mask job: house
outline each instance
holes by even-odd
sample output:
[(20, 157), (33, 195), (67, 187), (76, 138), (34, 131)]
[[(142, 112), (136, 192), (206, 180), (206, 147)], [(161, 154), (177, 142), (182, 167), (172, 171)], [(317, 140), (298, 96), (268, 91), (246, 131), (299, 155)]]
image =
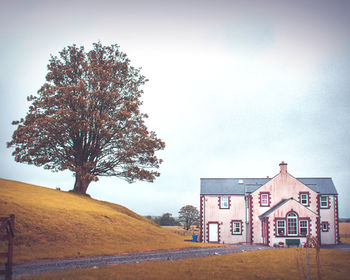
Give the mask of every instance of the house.
[(229, 243), (259, 243), (271, 246), (280, 242), (285, 244), (294, 243), (299, 244), (305, 242), (307, 235), (315, 236), (321, 244), (339, 244), (338, 194), (331, 178), (295, 178), (287, 172), (287, 163), (281, 162), (280, 167), (280, 173), (272, 178), (200, 178), (200, 225), (201, 231), (200, 242)]

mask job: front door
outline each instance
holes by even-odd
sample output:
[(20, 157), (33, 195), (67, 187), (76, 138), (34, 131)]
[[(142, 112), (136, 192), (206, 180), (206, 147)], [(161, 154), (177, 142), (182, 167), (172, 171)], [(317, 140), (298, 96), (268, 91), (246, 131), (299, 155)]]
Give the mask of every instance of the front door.
[(220, 241), (218, 239), (219, 236), (218, 235), (218, 227), (219, 227), (218, 223), (210, 223), (208, 224), (209, 228), (209, 242), (216, 242)]

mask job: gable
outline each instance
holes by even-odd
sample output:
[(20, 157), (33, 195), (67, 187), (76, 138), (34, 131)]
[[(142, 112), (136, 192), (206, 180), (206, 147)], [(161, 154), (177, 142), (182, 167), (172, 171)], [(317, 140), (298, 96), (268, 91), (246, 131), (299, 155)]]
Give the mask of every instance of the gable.
[(268, 217), (274, 214), (274, 216), (284, 217), (288, 212), (293, 211), (297, 212), (300, 215), (304, 217), (307, 216), (318, 216), (318, 214), (313, 211), (307, 207), (306, 207), (293, 198), (288, 198), (290, 199), (286, 199), (282, 200), (277, 204), (273, 207), (266, 211), (266, 212), (259, 216), (259, 218)]

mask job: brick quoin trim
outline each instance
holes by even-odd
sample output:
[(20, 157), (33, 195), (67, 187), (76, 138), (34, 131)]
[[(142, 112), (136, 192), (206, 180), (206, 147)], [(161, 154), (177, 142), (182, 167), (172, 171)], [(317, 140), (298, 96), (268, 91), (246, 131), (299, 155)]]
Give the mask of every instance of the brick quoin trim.
[[(242, 235), (243, 233), (243, 221), (241, 220), (231, 220), (230, 225), (230, 230), (232, 235)], [(240, 233), (233, 233), (233, 222), (238, 222), (240, 223), (241, 231)]]
[(203, 212), (204, 206), (203, 208), (204, 204), (203, 206), (204, 200), (204, 196), (200, 196), (200, 232), (199, 241), (202, 242), (203, 242)]
[(266, 227), (267, 235), (266, 237), (267, 245), (270, 246), (270, 228), (269, 221), (269, 217), (266, 217)]
[(298, 202), (299, 200), (300, 204), (302, 204), (301, 201), (301, 196), (302, 194), (306, 194), (308, 197), (308, 204), (303, 206), (310, 206), (311, 202), (310, 193), (308, 192), (299, 192), (298, 197)]
[[(271, 193), (269, 192), (260, 192), (259, 195), (259, 203), (260, 207), (270, 207), (271, 201)], [(267, 193), (268, 197), (268, 204), (266, 205), (262, 205), (261, 202), (262, 204), (261, 200), (261, 196), (265, 194), (266, 195)]]
[[(215, 221), (215, 222), (213, 221), (209, 221), (206, 225), (207, 229), (206, 227), (207, 241), (209, 243), (220, 243), (220, 235), (221, 231), (220, 227), (220, 223)], [(209, 239), (209, 224), (217, 224), (218, 228), (218, 241), (216, 242), (210, 242)]]
[(317, 195), (316, 199), (316, 203), (317, 213), (319, 217), (320, 215), (320, 195)]
[[(311, 218), (309, 217), (299, 217), (298, 224), (299, 222), (298, 226), (300, 230), (300, 221), (303, 220), (307, 220), (308, 222), (308, 234), (311, 235)], [(299, 231), (299, 235), (302, 236), (300, 233)]]
[[(330, 228), (330, 226), (329, 222), (325, 221), (323, 222), (321, 222), (321, 231), (324, 232), (329, 232)], [(327, 225), (327, 230), (324, 230), (324, 225)]]
[(338, 206), (338, 197), (336, 194), (334, 197), (335, 217), (335, 221), (336, 225), (335, 223), (336, 229), (336, 244), (339, 244), (340, 243), (340, 239), (339, 224)]
[(316, 234), (317, 232), (316, 236), (318, 240), (320, 246), (321, 244), (321, 239), (320, 224), (320, 219), (318, 216), (316, 219)]
[(221, 198), (222, 196), (219, 196), (218, 199), (218, 203), (219, 209), (230, 209), (231, 207), (231, 196), (223, 196), (224, 197), (228, 197), (228, 208), (222, 208), (221, 205)]

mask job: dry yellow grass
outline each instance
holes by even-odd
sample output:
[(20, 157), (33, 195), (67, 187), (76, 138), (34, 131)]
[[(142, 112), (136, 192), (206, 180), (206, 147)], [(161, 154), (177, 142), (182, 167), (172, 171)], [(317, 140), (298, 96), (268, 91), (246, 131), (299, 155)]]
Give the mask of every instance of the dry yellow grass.
[(188, 230), (186, 230), (181, 226), (161, 226), (164, 228), (172, 232), (181, 236), (187, 237), (188, 238), (192, 238), (192, 235), (195, 234), (199, 235), (200, 234), (200, 230), (198, 227), (194, 226), (190, 227), (192, 228)]
[(340, 236), (341, 242), (346, 243), (350, 243), (350, 223), (341, 222), (340, 224), (339, 222), (339, 226)]
[[(59, 272), (52, 274), (45, 274), (21, 278), (38, 280), (45, 279), (57, 280), (62, 279), (82, 279), (86, 280), (93, 279), (126, 279), (130, 280), (143, 279), (161, 280), (166, 279), (180, 280), (193, 279), (284, 279), (305, 279), (303, 271), (305, 271), (305, 249), (289, 248), (291, 249), (282, 249), (255, 251), (221, 256), (216, 256), (197, 259), (191, 259), (175, 261), (150, 262), (134, 264), (127, 264), (97, 268), (98, 269), (83, 269)], [(350, 262), (350, 251), (325, 250), (321, 250), (320, 261), (321, 259), (321, 275), (322, 279), (349, 279), (350, 271), (349, 260)], [(310, 253), (310, 261), (311, 279), (316, 279), (315, 250), (311, 248)], [(297, 266), (297, 257), (301, 265)]]
[[(113, 254), (152, 250), (200, 246), (206, 246), (198, 243), (184, 242), (184, 238), (158, 226), (152, 222), (122, 206), (106, 202), (96, 200), (83, 196), (9, 180), (0, 179), (0, 216), (6, 216), (14, 213), (16, 217), (16, 223), (14, 255), (14, 262), (16, 263), (41, 259), (45, 259)], [(0, 242), (0, 252), (4, 250), (5, 242)]]

